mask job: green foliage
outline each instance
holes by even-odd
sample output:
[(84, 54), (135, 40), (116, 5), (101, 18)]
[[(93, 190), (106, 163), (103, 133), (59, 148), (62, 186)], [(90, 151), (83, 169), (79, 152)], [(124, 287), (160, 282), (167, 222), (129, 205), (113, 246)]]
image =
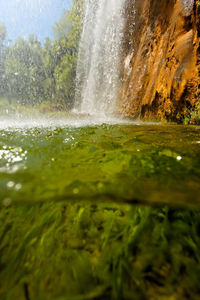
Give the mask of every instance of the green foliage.
[(5, 62), (6, 58), (7, 50), (4, 44), (6, 37), (6, 28), (4, 24), (0, 24), (0, 96), (4, 96), (6, 87), (6, 81), (4, 69), (5, 69)]
[(184, 119), (183, 123), (186, 124), (195, 124), (200, 125), (200, 100), (199, 98), (199, 103), (196, 107), (194, 111), (189, 113), (189, 116)]
[(59, 103), (66, 109), (70, 109), (73, 105), (74, 100), (75, 78), (76, 57), (78, 50), (78, 43), (81, 31), (83, 11), (83, 0), (75, 0), (71, 9), (64, 12), (59, 22), (55, 25), (54, 30), (56, 39), (52, 42), (48, 37), (45, 41), (43, 48), (35, 35), (29, 35), (28, 40), (19, 37), (14, 44), (10, 46), (5, 46), (4, 42), (6, 38), (6, 29), (4, 25), (0, 25), (0, 96), (9, 98), (18, 100), (20, 103), (25, 104), (39, 105), (43, 102), (48, 101), (52, 103)]
[(40, 44), (35, 36), (29, 36), (28, 42), (20, 38), (16, 41), (14, 45), (10, 47), (5, 62), (5, 76), (7, 84), (6, 93), (8, 97), (17, 99), (20, 103), (27, 104), (31, 103), (33, 104), (39, 102), (42, 97), (43, 100), (44, 94), (43, 83), (45, 79), (44, 66), (43, 59), (41, 51), (42, 49)]
[(73, 107), (73, 103), (75, 90), (75, 84), (74, 82), (76, 70), (75, 71), (76, 63), (76, 59), (75, 55), (66, 55), (62, 60), (60, 64), (55, 69), (54, 75), (56, 83), (56, 94), (60, 100), (64, 107), (68, 108), (66, 109), (70, 109)]
[(69, 10), (65, 10), (63, 14), (59, 21), (59, 23), (56, 23), (54, 27), (53, 26), (53, 31), (55, 40), (66, 39), (67, 39), (69, 34), (71, 33), (72, 29), (71, 15), (71, 11)]
[[(55, 84), (55, 92), (57, 99), (62, 105), (68, 109), (73, 107), (75, 92), (75, 76), (76, 62), (78, 49), (78, 45), (82, 26), (83, 12), (83, 0), (76, 0), (73, 4), (71, 12), (67, 11), (65, 13), (61, 19), (54, 29), (59, 40), (55, 42), (53, 48), (54, 56), (56, 59), (54, 72)], [(65, 32), (65, 34), (62, 33)]]
[(5, 40), (6, 36), (6, 28), (5, 24), (1, 23), (0, 24), (0, 46), (1, 48)]
[(5, 67), (5, 76), (8, 83), (7, 88), (7, 95), (11, 97), (18, 98), (23, 102), (26, 99), (23, 97), (27, 95), (28, 83), (29, 77), (28, 70), (25, 63), (20, 62), (19, 60), (14, 57), (10, 57), (10, 58), (6, 60)]

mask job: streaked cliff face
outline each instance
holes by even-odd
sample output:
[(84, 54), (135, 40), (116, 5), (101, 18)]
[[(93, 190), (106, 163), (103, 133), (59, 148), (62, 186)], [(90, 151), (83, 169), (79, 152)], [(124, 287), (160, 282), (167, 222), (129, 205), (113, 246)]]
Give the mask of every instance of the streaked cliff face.
[(136, 1), (129, 0), (126, 8), (127, 18), (125, 37), (122, 79), (122, 93), (120, 96), (120, 110), (123, 115), (144, 119), (151, 119), (180, 121), (189, 113), (196, 108), (199, 103), (200, 64), (200, 0), (134, 0)]

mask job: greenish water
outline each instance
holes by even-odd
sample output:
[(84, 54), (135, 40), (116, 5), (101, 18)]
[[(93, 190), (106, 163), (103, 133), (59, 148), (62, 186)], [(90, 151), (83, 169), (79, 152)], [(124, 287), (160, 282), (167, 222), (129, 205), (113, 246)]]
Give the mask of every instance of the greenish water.
[(158, 203), (187, 204), (196, 205), (200, 204), (200, 129), (193, 127), (153, 125), (104, 125), (84, 127), (57, 127), (9, 128), (0, 130), (0, 177), (1, 201), (9, 200), (15, 203), (25, 202), (31, 203), (48, 201), (89, 199), (94, 201), (99, 200), (108, 200), (120, 202)]
[(170, 125), (114, 124), (90, 125), (74, 122), (67, 124), (63, 122), (37, 125), (37, 122), (28, 126), (13, 123), (11, 127), (2, 122), (0, 128), (0, 299), (7, 299), (126, 299), (199, 299), (200, 287), (199, 279), (200, 273), (200, 215), (199, 211), (200, 197), (200, 128)]

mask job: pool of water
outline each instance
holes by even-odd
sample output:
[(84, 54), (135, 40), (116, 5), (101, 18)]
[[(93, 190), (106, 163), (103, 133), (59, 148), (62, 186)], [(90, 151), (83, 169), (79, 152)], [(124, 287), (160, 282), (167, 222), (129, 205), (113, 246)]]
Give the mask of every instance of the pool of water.
[(64, 119), (46, 119), (0, 120), (0, 298), (8, 300), (18, 299), (27, 300), (134, 300), (199, 299), (200, 289), (199, 277), (200, 269), (200, 127), (186, 126), (134, 123), (129, 121), (108, 120), (87, 118), (83, 116)]
[(103, 201), (157, 204), (161, 203), (199, 205), (200, 201), (200, 127), (170, 125), (138, 124), (131, 123), (123, 124), (117, 124), (113, 121), (109, 124), (96, 124), (92, 121), (73, 120), (67, 123), (63, 121), (53, 122), (46, 120), (42, 122), (20, 122), (14, 123), (0, 122), (0, 201), (6, 205), (13, 203), (24, 202), (32, 203), (53, 200), (76, 201), (80, 200)]

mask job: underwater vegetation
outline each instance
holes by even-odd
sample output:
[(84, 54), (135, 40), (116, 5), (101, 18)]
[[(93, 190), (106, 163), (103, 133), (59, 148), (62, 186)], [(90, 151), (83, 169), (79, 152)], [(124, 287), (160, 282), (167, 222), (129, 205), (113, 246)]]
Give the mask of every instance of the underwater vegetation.
[(111, 125), (94, 125), (79, 127), (77, 120), (76, 126), (57, 126), (52, 123), (51, 127), (29, 125), (30, 127), (19, 125), (8, 127), (1, 123), (0, 140), (0, 298), (5, 300), (16, 299), (59, 299), (89, 299), (199, 299), (200, 289), (200, 221), (199, 200), (200, 132), (199, 127), (131, 124)]
[(200, 285), (199, 281), (200, 267), (200, 212), (194, 210), (163, 207), (158, 208), (144, 207), (135, 207), (127, 205), (79, 203), (73, 204), (49, 202), (49, 203), (8, 208), (1, 208), (0, 222), (1, 226), (0, 269), (0, 291), (1, 299), (139, 299), (199, 299)]

